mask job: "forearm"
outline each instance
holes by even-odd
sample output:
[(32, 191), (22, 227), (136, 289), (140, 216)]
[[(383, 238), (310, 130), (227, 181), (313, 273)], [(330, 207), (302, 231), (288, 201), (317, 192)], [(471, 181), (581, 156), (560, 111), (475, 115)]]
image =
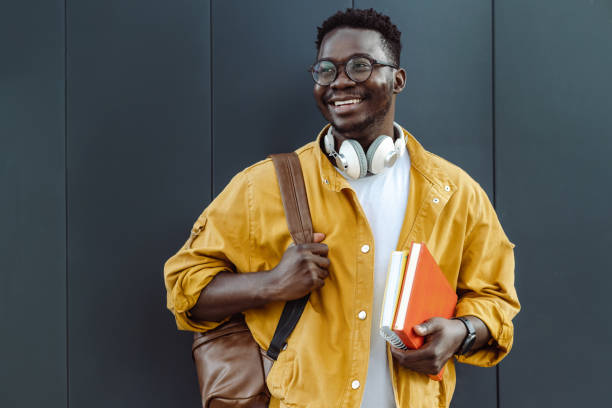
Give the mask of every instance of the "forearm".
[(191, 316), (194, 320), (205, 321), (219, 321), (234, 314), (250, 309), (260, 307), (270, 302), (277, 300), (275, 296), (274, 285), (270, 280), (270, 274), (267, 270), (262, 272), (242, 273), (222, 272), (215, 276), (212, 280), (202, 291), (195, 306), (190, 311)]
[[(474, 327), (476, 334), (476, 338), (474, 344), (471, 349), (471, 351), (475, 351), (485, 346), (489, 341), (491, 337), (489, 330), (482, 320), (475, 316), (464, 316), (471, 322)], [(467, 335), (467, 328), (466, 333)]]
[(269, 271), (242, 273), (221, 272), (214, 277), (202, 291), (195, 306), (189, 311), (192, 318), (201, 321), (219, 321), (236, 313), (259, 307), (274, 301), (287, 301), (300, 298), (324, 285), (324, 280), (328, 275), (328, 269), (330, 262), (327, 257), (328, 249), (327, 245), (320, 243), (326, 235), (319, 233), (314, 233), (314, 243), (295, 245), (290, 246), (285, 252), (279, 264)]

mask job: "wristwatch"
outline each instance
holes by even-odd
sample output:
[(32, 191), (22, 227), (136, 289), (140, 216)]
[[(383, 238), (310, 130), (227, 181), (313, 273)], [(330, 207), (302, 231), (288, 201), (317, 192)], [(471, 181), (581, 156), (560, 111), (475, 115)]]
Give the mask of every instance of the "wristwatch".
[(465, 317), (457, 317), (453, 320), (460, 320), (466, 327), (468, 332), (456, 355), (464, 355), (470, 351), (475, 341), (476, 337), (476, 333), (474, 327), (470, 321)]

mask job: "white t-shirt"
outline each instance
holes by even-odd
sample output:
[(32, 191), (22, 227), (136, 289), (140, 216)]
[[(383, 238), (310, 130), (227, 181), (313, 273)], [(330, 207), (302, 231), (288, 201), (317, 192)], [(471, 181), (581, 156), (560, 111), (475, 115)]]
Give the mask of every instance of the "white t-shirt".
[(356, 194), (360, 204), (366, 216), (374, 238), (375, 259), (374, 264), (374, 288), (371, 327), (370, 352), (367, 378), (361, 408), (396, 408), (386, 353), (386, 342), (379, 333), (380, 317), (389, 259), (392, 251), (396, 249), (405, 214), (408, 199), (410, 175), (410, 159), (403, 142), (400, 156), (392, 167), (377, 175), (369, 175), (363, 178), (354, 180), (343, 174)]

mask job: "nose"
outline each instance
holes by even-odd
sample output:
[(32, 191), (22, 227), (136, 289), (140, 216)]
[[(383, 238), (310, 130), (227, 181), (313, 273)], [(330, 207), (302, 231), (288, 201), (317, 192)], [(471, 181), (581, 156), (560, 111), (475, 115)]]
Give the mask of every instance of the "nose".
[(334, 89), (340, 89), (354, 86), (357, 83), (348, 77), (344, 69), (340, 69), (336, 78), (329, 86)]

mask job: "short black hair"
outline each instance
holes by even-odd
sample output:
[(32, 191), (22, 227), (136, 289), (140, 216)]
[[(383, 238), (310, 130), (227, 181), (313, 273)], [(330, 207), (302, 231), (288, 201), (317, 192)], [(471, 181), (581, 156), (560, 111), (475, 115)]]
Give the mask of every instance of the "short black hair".
[(318, 52), (324, 37), (331, 31), (339, 27), (345, 27), (369, 29), (374, 30), (379, 32), (383, 38), (383, 46), (394, 63), (399, 66), (400, 62), (401, 42), (401, 33), (396, 26), (391, 21), (389, 17), (372, 9), (356, 9), (350, 8), (345, 11), (339, 11), (325, 20), (318, 29), (316, 44), (317, 52)]

